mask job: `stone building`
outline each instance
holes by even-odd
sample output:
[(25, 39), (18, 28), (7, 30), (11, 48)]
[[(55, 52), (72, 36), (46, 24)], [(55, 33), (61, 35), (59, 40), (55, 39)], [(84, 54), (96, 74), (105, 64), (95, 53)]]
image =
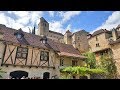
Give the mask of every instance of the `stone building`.
[(116, 63), (118, 75), (118, 78), (120, 78), (119, 76), (120, 74), (120, 25), (116, 26), (118, 27), (112, 29), (112, 30), (101, 29), (96, 31), (92, 34), (90, 34), (88, 35), (89, 39), (88, 37), (89, 49), (90, 51), (95, 53), (96, 57), (96, 60), (99, 62), (100, 57), (105, 54), (108, 54), (112, 59), (113, 57), (113, 59)]
[(44, 35), (49, 38), (56, 42), (58, 42), (72, 45), (75, 46), (73, 47), (77, 49), (82, 53), (83, 53), (89, 50), (88, 46), (88, 42), (87, 37), (88, 32), (84, 31), (86, 30), (81, 30), (73, 33), (68, 30), (66, 31), (64, 35), (61, 33), (56, 32), (49, 30), (49, 24), (42, 16), (40, 19), (40, 23), (38, 25), (38, 30), (37, 35)]
[[(56, 41), (64, 38), (64, 36), (62, 34), (54, 32), (49, 30), (49, 25), (42, 17), (41, 19), (46, 23), (39, 23), (39, 26), (41, 26), (38, 31), (40, 31), (37, 36), (35, 33), (35, 30), (32, 31), (32, 33), (27, 33), (22, 31), (22, 29), (17, 30), (12, 28), (7, 27), (4, 25), (0, 25), (0, 68), (2, 68), (2, 70), (8, 72), (3, 75), (3, 78), (7, 78), (10, 76), (12, 76), (14, 78), (19, 77), (20, 79), (23, 75), (26, 77), (39, 77), (44, 79), (45, 78), (51, 78), (56, 76), (60, 77), (60, 73), (59, 71), (60, 67), (71, 66), (75, 66), (75, 65), (79, 66), (83, 66), (85, 57), (81, 55), (81, 53), (70, 44), (67, 44), (58, 42)], [(79, 76), (75, 77), (78, 78), (79, 78)], [(46, 27), (42, 27), (42, 25), (44, 26)], [(51, 37), (52, 34), (52, 39)], [(57, 36), (57, 40), (56, 38)]]

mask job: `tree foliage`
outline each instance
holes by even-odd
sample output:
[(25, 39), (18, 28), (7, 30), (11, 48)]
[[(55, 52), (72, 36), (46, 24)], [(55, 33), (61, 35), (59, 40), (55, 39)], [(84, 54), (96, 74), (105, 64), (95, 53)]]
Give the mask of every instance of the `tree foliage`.
[(67, 73), (73, 75), (78, 75), (85, 76), (89, 74), (97, 74), (106, 73), (106, 71), (102, 69), (91, 69), (86, 67), (74, 66), (75, 67), (68, 66), (70, 67), (61, 68), (60, 71), (62, 73)]
[(107, 70), (108, 74), (107, 72), (107, 78), (115, 78), (116, 76), (117, 69), (115, 63), (116, 62), (112, 59), (113, 58), (108, 56), (110, 55), (105, 55), (101, 56), (101, 60), (100, 58), (101, 62), (100, 67), (101, 67)]
[(3, 71), (2, 70), (0, 67), (0, 78), (2, 78), (2, 74), (7, 72)]
[(96, 63), (95, 54), (90, 52), (86, 52), (85, 54), (82, 54), (87, 57), (85, 60), (85, 61), (87, 65), (87, 67), (94, 68), (96, 68)]

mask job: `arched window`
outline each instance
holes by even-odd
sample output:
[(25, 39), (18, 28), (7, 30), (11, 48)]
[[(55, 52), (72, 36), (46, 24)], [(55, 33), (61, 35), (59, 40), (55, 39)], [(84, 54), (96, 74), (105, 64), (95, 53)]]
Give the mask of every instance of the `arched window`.
[(49, 79), (50, 77), (50, 73), (48, 72), (44, 72), (43, 75), (43, 79)]
[(23, 77), (24, 75), (24, 77), (28, 77), (28, 72), (19, 70), (11, 72), (10, 71), (10, 75), (11, 77), (16, 79), (19, 78), (19, 79)]

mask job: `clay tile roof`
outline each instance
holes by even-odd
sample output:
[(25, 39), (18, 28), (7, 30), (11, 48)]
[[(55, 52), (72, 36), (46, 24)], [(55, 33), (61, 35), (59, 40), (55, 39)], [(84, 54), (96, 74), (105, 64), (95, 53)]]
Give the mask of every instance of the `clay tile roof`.
[(71, 33), (68, 29), (66, 32), (67, 33)]
[(50, 33), (59, 34), (57, 35), (62, 35), (63, 37), (63, 34), (58, 32), (56, 32), (49, 30)]
[(50, 43), (49, 43), (53, 49), (59, 51), (58, 54), (62, 56), (68, 56), (73, 57), (86, 58), (84, 56), (80, 55), (80, 52), (71, 45), (60, 43), (56, 42), (52, 42)]
[(120, 23), (116, 28), (116, 29), (120, 28)]
[(98, 34), (109, 32), (109, 31), (105, 29), (101, 29), (96, 31), (91, 35), (93, 36), (100, 35)]
[[(11, 28), (5, 27), (7, 28), (1, 28), (0, 26), (0, 32), (3, 33), (4, 33), (3, 36), (3, 40), (6, 42), (10, 42), (14, 43), (28, 45), (28, 43), (30, 47), (31, 46), (39, 48), (48, 49), (52, 49), (57, 52), (61, 55), (70, 56), (82, 58), (85, 57), (79, 54), (81, 53), (77, 50), (71, 45), (61, 43), (55, 42), (50, 39), (47, 38), (47, 44), (41, 43), (40, 41), (42, 37), (43, 39), (43, 37), (33, 34), (24, 32), (21, 30), (16, 30)], [(20, 40), (16, 37), (15, 33), (18, 33), (19, 31), (21, 34), (21, 31), (23, 35), (24, 33), (24, 39)]]

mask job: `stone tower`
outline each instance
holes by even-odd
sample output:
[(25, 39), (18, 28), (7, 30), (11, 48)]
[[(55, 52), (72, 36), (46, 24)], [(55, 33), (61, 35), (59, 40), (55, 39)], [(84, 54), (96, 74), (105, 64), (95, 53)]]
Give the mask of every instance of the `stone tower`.
[(75, 46), (73, 47), (77, 49), (82, 53), (83, 53), (89, 50), (89, 48), (87, 36), (89, 33), (84, 30), (79, 30), (81, 31), (78, 31), (74, 33), (73, 32), (72, 39), (72, 45)]
[(113, 39), (115, 42), (118, 38), (118, 34), (116, 29), (114, 28), (113, 27), (112, 32)]
[(68, 30), (67, 30), (64, 36), (64, 40), (65, 44), (72, 44), (72, 37), (71, 39), (72, 33)]
[(40, 21), (38, 25), (38, 35), (41, 35), (39, 36), (43, 35), (47, 35), (47, 34), (49, 31), (49, 23), (42, 17), (41, 16)]

